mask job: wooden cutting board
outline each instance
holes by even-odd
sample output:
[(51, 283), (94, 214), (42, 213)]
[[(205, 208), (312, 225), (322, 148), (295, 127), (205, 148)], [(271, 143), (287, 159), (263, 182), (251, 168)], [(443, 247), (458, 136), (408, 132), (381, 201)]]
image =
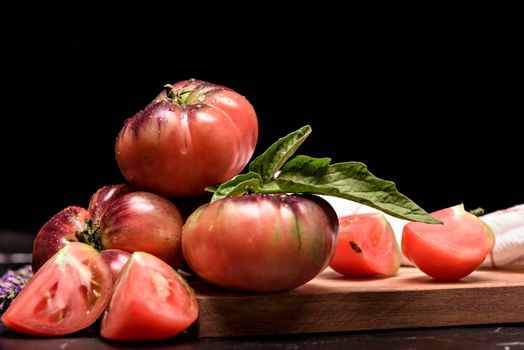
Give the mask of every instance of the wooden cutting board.
[(524, 322), (524, 270), (478, 270), (462, 280), (454, 282), (444, 282), (431, 279), (415, 268), (403, 267), (396, 276), (387, 278), (366, 278), (354, 279), (346, 278), (329, 269), (310, 282), (292, 291), (272, 294), (257, 294), (232, 292), (217, 288), (197, 279), (190, 279), (190, 284), (196, 289), (201, 315), (191, 331), (200, 337), (214, 337), (327, 332), (362, 330), (501, 323)]

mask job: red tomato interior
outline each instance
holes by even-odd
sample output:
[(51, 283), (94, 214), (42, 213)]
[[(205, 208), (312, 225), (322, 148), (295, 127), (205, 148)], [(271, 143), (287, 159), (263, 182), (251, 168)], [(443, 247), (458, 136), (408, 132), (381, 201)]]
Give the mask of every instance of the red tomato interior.
[(384, 216), (379, 213), (374, 213), (370, 214), (362, 214), (346, 216), (339, 219), (340, 228), (338, 234), (338, 241), (335, 255), (330, 264), (334, 270), (345, 275), (354, 276), (391, 275), (395, 274), (398, 270), (400, 265), (400, 252), (391, 227)]
[(102, 323), (101, 335), (106, 338), (116, 340), (150, 340), (167, 338), (175, 335), (185, 329), (194, 322), (198, 314), (198, 307), (194, 293), (180, 275), (163, 261), (147, 253), (134, 252), (117, 280), (108, 310), (104, 316)]
[(60, 250), (40, 268), (2, 317), (2, 322), (11, 328), (27, 334), (40, 335), (58, 335), (71, 333), (85, 328), (94, 322), (103, 312), (109, 301), (112, 285), (112, 276), (98, 252), (91, 247), (82, 243), (70, 243)]

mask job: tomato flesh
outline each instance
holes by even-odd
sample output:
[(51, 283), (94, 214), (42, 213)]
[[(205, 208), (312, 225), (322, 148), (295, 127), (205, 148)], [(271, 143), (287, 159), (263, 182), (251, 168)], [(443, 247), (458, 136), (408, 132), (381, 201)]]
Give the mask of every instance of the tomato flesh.
[(105, 309), (110, 299), (112, 284), (112, 275), (99, 253), (93, 248), (83, 243), (73, 242), (63, 247), (37, 271), (33, 277), (2, 316), (1, 321), (10, 328), (27, 334), (46, 336), (61, 335), (75, 332), (83, 329), (95, 322)]
[(155, 340), (168, 338), (179, 333), (191, 325), (196, 319), (198, 315), (198, 304), (193, 290), (176, 271), (163, 261), (153, 255), (143, 252), (135, 252), (131, 256), (116, 282), (112, 298), (102, 320), (101, 334), (104, 338), (122, 341), (147, 340)]
[(478, 267), (493, 248), (495, 243), (495, 237), (491, 229), (480, 219), (464, 210), (462, 204), (432, 213), (432, 216), (442, 221), (443, 225), (433, 225), (415, 222), (408, 223), (403, 229), (402, 240), (402, 251), (407, 258), (422, 271), (435, 279), (450, 280), (457, 280), (468, 275), (478, 268)]
[(391, 226), (383, 214), (377, 213), (371, 213), (369, 214), (359, 214), (346, 216), (339, 218), (338, 242), (334, 257), (331, 261), (330, 265), (335, 271), (348, 276), (360, 277), (378, 275), (394, 275), (398, 270), (400, 266), (400, 251)]

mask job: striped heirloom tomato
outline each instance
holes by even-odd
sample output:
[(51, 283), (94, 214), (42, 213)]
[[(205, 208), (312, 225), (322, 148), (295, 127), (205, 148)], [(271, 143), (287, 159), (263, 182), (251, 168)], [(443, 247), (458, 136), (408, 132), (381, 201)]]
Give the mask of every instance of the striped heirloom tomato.
[(182, 247), (185, 259), (193, 271), (206, 280), (217, 285), (227, 288), (265, 292), (272, 292), (292, 289), (306, 283), (326, 268), (334, 253), (338, 223), (335, 212), (329, 204), (320, 197), (312, 196), (308, 198), (283, 194), (276, 195), (250, 195), (235, 197), (228, 197), (200, 207), (190, 216), (184, 225)]
[(122, 173), (128, 182), (139, 188), (169, 196), (188, 196), (204, 193), (205, 187), (229, 180), (243, 169), (253, 154), (258, 136), (258, 123), (255, 111), (247, 99), (230, 89), (222, 86), (192, 79), (171, 85), (143, 110), (127, 120), (117, 139), (116, 146), (116, 159)]

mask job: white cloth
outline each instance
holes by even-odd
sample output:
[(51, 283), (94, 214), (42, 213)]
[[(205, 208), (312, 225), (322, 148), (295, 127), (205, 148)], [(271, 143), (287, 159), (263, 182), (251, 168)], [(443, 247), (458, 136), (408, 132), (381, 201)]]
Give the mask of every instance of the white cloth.
[[(503, 266), (512, 267), (524, 267), (524, 203), (510, 208), (501, 210), (484, 215), (480, 217), (493, 231), (496, 237), (496, 242), (492, 253), (487, 256), (482, 266), (495, 267)], [(328, 196), (320, 196), (330, 203), (339, 217), (355, 214), (371, 213), (380, 211), (371, 207), (340, 198)], [(400, 247), (403, 227), (408, 221), (396, 218), (383, 213), (393, 228), (397, 242)], [(402, 265), (412, 265), (402, 254), (401, 261)]]
[(495, 246), (491, 254), (484, 261), (483, 266), (490, 266), (494, 267), (501, 266), (524, 267), (524, 204), (520, 204), (507, 209), (500, 210), (481, 216), (481, 218), (493, 231), (496, 237), (496, 241)]

